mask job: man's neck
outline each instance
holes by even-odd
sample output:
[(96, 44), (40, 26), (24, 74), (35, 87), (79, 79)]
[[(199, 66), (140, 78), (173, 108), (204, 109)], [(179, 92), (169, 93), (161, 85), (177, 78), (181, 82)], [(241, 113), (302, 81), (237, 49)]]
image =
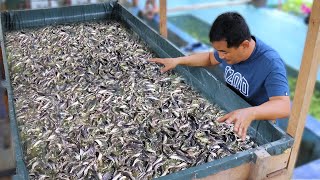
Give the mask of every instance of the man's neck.
[(246, 56), (245, 60), (246, 59), (250, 59), (249, 58), (254, 51), (256, 44), (255, 40), (252, 38), (251, 37), (249, 44), (248, 50)]

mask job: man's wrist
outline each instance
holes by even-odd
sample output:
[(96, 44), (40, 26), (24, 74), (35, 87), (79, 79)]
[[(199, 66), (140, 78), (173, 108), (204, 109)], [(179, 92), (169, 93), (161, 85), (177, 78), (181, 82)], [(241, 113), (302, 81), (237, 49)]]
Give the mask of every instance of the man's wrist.
[(180, 57), (176, 59), (176, 65), (185, 65), (183, 63), (183, 59), (184, 58)]
[(258, 113), (257, 108), (258, 107), (254, 106), (249, 108), (250, 116), (252, 120), (256, 120), (258, 116), (257, 113)]

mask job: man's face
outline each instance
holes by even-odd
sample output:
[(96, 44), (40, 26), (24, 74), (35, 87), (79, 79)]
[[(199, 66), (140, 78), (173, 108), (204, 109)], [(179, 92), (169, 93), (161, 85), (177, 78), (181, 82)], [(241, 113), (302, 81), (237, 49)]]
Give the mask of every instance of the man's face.
[(219, 58), (223, 59), (227, 64), (236, 64), (242, 61), (243, 61), (244, 51), (242, 44), (238, 47), (237, 48), (233, 47), (228, 48), (227, 46), (227, 42), (224, 40), (220, 40), (222, 41), (214, 41), (212, 44), (213, 48), (218, 51)]

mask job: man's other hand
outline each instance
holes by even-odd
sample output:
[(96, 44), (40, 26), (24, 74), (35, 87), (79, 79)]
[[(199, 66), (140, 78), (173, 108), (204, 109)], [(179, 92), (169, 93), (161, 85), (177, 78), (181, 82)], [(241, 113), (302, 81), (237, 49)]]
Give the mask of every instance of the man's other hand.
[(148, 60), (150, 61), (148, 62), (153, 62), (157, 63), (162, 64), (166, 67), (164, 67), (161, 69), (161, 73), (163, 73), (175, 68), (178, 64), (178, 63), (177, 59), (169, 58), (153, 58)]

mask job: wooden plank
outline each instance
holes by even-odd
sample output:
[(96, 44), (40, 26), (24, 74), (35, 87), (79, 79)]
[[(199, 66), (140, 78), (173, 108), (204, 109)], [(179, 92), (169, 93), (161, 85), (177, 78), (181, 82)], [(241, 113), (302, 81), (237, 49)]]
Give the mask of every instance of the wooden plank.
[(160, 0), (160, 34), (165, 38), (167, 38), (167, 5), (166, 0)]
[(195, 180), (207, 180), (222, 179), (239, 180), (244, 180), (248, 179), (251, 166), (250, 162), (236, 167), (228, 169), (224, 171), (219, 172), (219, 173), (208, 176), (204, 178), (198, 178)]
[[(197, 4), (181, 6), (175, 7), (168, 9), (168, 12), (187, 11), (190, 10), (195, 10), (211, 8), (220, 7), (226, 6), (239, 5), (251, 2), (251, 0), (238, 0), (234, 1), (225, 1), (217, 2), (207, 3)], [(159, 0), (161, 1), (163, 0)]]
[(269, 176), (268, 175), (266, 179), (269, 180), (286, 180), (290, 179), (289, 177), (288, 170), (286, 169), (282, 169), (282, 170), (272, 173), (273, 174)]
[(5, 3), (1, 3), (0, 6), (0, 11), (4, 11), (7, 10), (6, 5)]
[(11, 180), (13, 178), (11, 177), (0, 177), (0, 180)]
[(286, 149), (282, 154), (274, 156), (270, 156), (270, 159), (269, 157), (268, 162), (270, 166), (267, 167), (267, 171), (268, 175), (267, 176), (272, 173), (286, 168), (288, 163), (291, 152), (291, 149)]
[(15, 163), (13, 151), (12, 146), (10, 148), (3, 150), (5, 149), (0, 149), (0, 177), (2, 173), (8, 175), (14, 173), (15, 169)]
[(290, 155), (291, 149), (285, 150), (283, 154), (272, 156), (263, 149), (259, 149), (254, 153), (257, 155), (257, 159), (256, 163), (249, 163), (243, 164), (239, 166), (225, 170), (209, 176), (202, 178), (196, 178), (196, 180), (204, 180), (221, 179), (244, 180), (251, 179), (255, 180), (264, 179), (270, 179), (274, 180), (279, 179), (288, 179), (288, 175), (286, 170), (288, 159)]
[(289, 159), (291, 150), (290, 148), (284, 151), (282, 154), (278, 155), (272, 156), (264, 149), (262, 149), (258, 148), (258, 149), (255, 153), (257, 157), (256, 163), (252, 164), (252, 165), (250, 174), (249, 179), (255, 180), (259, 180), (266, 179), (269, 177), (275, 177), (281, 175), (283, 170), (286, 169)]
[(294, 99), (288, 126), (287, 132), (295, 139), (291, 153), (289, 161), (288, 166), (289, 175), (291, 176), (294, 168), (301, 140), (305, 124), (306, 118), (311, 100), (315, 84), (318, 67), (320, 60), (320, 37), (319, 33), (320, 29), (320, 0), (313, 1), (312, 12), (310, 18), (309, 25), (304, 51), (303, 57), (297, 82)]
[(262, 180), (266, 178), (268, 173), (267, 171), (269, 164), (270, 166), (268, 159), (272, 156), (264, 149), (260, 148), (259, 147), (257, 151), (255, 151), (255, 155), (257, 156), (256, 162), (255, 163), (251, 165), (251, 168), (249, 178), (251, 180)]

